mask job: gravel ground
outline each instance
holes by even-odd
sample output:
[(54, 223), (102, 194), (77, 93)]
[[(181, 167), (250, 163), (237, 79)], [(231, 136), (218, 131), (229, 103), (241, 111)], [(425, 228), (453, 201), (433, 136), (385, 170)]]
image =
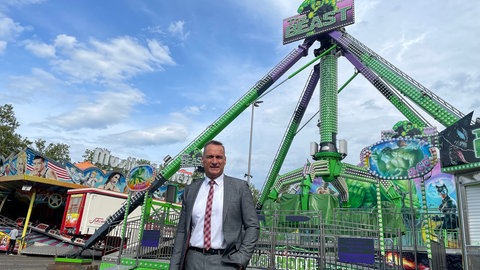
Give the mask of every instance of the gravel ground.
[[(15, 255), (7, 255), (4, 253), (0, 253), (0, 269), (3, 270), (46, 270), (49, 265), (55, 263), (54, 258), (49, 256), (37, 256)], [(95, 265), (100, 264), (100, 261), (94, 261), (93, 264)]]

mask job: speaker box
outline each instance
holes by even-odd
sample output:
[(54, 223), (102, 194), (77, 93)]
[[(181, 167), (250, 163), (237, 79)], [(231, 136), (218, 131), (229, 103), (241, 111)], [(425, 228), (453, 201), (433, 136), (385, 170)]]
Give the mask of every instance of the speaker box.
[(165, 198), (167, 202), (171, 203), (175, 203), (177, 199), (177, 186), (175, 185), (168, 185), (167, 188), (166, 194), (166, 198)]

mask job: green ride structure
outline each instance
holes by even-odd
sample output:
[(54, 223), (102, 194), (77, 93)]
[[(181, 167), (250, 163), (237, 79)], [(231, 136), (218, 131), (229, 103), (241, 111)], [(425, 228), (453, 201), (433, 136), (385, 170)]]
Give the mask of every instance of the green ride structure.
[[(360, 208), (365, 205), (365, 201), (376, 207), (373, 216), (376, 221), (380, 242), (378, 246), (381, 256), (386, 256), (384, 245), (387, 223), (389, 228), (404, 229), (404, 223), (391, 210), (392, 204), (396, 211), (404, 207), (406, 194), (396, 185), (392, 184), (392, 180), (405, 180), (403, 190), (411, 188), (409, 179), (424, 177), (436, 163), (436, 155), (427, 158), (424, 168), (413, 174), (399, 177), (377, 175), (369, 164), (355, 165), (342, 162), (346, 155), (343, 142), (338, 143), (337, 134), (338, 96), (355, 76), (361, 74), (389, 101), (404, 115), (408, 122), (421, 130), (433, 127), (410, 103), (414, 104), (446, 128), (465, 116), (462, 113), (347, 33), (343, 27), (353, 23), (353, 1), (305, 1), (299, 9), (299, 14), (284, 21), (284, 44), (303, 39), (304, 41), (261, 79), (244, 95), (185, 148), (167, 163), (165, 167), (157, 174), (149, 189), (137, 192), (131, 196), (129, 203), (124, 205), (103, 224), (86, 242), (79, 254), (90, 248), (106, 236), (124, 219), (125, 215), (144, 204), (158, 188), (165, 184), (181, 167), (182, 157), (200, 152), (205, 143), (213, 139), (245, 110), (265, 95), (269, 89), (296, 63), (308, 54), (309, 49), (315, 45), (319, 45), (314, 51), (315, 58), (285, 80), (289, 79), (314, 63), (313, 69), (291, 118), (273, 161), (259, 198), (257, 208), (265, 213), (276, 210), (289, 210), (299, 213), (307, 211), (321, 213), (324, 223), (334, 223), (343, 222), (333, 212), (333, 208)], [(280, 175), (283, 163), (296, 135), (300, 130), (301, 121), (317, 86), (319, 86), (319, 140), (310, 145), (312, 161), (299, 168)], [(422, 141), (421, 145), (431, 148), (438, 147), (437, 132), (385, 139), (401, 143)], [(355, 67), (356, 73), (339, 89), (338, 84), (338, 61), (339, 57), (344, 57)], [(324, 183), (331, 184), (338, 192), (338, 199), (334, 196), (319, 196), (309, 191), (315, 178), (321, 178)], [(426, 236), (428, 259), (433, 260), (428, 228), (426, 227)], [(284, 194), (285, 189), (296, 184), (300, 187), (298, 194)], [(410, 196), (409, 201), (423, 212), (427, 211), (425, 203), (421, 205)], [(372, 152), (366, 151), (365, 160), (375, 160), (376, 155)], [(283, 205), (278, 201), (280, 197), (290, 202)], [(367, 191), (366, 186), (372, 186), (376, 189)], [(302, 232), (296, 226), (291, 231)]]

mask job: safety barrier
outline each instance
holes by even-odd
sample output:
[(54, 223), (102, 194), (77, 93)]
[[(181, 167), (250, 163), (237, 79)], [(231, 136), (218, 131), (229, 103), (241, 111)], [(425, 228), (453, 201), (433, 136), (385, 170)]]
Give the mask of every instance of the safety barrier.
[[(439, 213), (432, 213), (425, 215), (417, 213), (409, 217), (384, 209), (384, 213), (402, 219), (399, 227), (393, 227), (385, 226), (380, 230), (377, 212), (372, 210), (335, 209), (330, 222), (326, 223), (322, 218), (322, 214), (317, 211), (259, 211), (260, 228), (260, 237), (248, 268), (260, 269), (403, 269), (403, 253), (408, 252), (423, 252), (427, 250), (421, 224), (426, 220), (435, 220)], [(104, 252), (109, 255), (104, 257), (103, 261), (119, 262), (126, 258), (135, 258), (135, 260), (159, 260), (168, 263), (173, 247), (179, 216), (178, 210), (169, 212), (159, 212), (147, 219), (142, 223), (141, 219), (131, 221), (125, 226), (120, 224), (113, 229), (104, 240)], [(458, 231), (446, 230), (439, 227), (432, 228), (429, 232), (434, 255), (444, 256), (446, 246), (452, 244), (443, 236), (450, 234), (454, 237), (458, 237)], [(434, 261), (432, 263), (443, 263)]]

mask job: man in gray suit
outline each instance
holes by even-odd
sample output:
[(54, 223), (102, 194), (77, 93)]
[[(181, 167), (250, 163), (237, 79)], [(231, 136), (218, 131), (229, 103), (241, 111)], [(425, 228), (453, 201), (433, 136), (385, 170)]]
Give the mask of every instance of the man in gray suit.
[(205, 179), (196, 181), (185, 187), (182, 208), (170, 265), (170, 270), (184, 269), (188, 270), (241, 269), (246, 268), (252, 255), (259, 236), (259, 223), (251, 192), (246, 181), (227, 176), (223, 173), (226, 162), (225, 149), (222, 143), (213, 140), (205, 144), (202, 160), (206, 175)]

